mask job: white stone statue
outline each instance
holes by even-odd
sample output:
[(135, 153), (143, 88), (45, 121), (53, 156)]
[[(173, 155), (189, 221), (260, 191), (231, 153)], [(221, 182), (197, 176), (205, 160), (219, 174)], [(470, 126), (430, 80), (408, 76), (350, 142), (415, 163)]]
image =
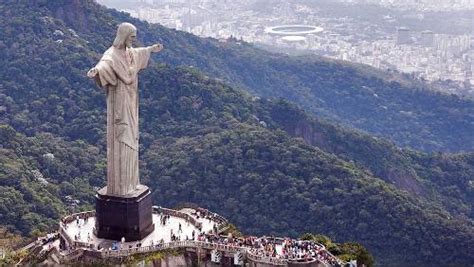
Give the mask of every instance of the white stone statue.
[(88, 71), (87, 76), (95, 79), (98, 85), (106, 90), (107, 98), (107, 187), (106, 191), (107, 195), (123, 196), (134, 195), (140, 186), (139, 180), (138, 149), (139, 130), (138, 119), (138, 72), (147, 67), (151, 52), (160, 52), (163, 48), (162, 43), (142, 48), (132, 48), (132, 44), (135, 40), (137, 31), (134, 25), (127, 23), (123, 23), (118, 26), (117, 34), (112, 46), (106, 51), (97, 65)]

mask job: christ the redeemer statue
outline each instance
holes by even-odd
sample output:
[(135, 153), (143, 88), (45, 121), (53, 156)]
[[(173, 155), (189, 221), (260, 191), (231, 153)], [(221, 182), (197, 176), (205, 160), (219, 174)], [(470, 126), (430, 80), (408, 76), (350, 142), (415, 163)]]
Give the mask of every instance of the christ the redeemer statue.
[(132, 48), (132, 44), (136, 38), (136, 27), (129, 23), (123, 23), (118, 26), (117, 34), (112, 46), (106, 51), (97, 65), (88, 71), (87, 76), (95, 79), (98, 85), (106, 90), (107, 98), (107, 187), (106, 194), (114, 196), (126, 196), (135, 194), (139, 187), (138, 141), (139, 135), (138, 83), (138, 72), (147, 67), (151, 52), (160, 52), (163, 48), (162, 43), (142, 48)]

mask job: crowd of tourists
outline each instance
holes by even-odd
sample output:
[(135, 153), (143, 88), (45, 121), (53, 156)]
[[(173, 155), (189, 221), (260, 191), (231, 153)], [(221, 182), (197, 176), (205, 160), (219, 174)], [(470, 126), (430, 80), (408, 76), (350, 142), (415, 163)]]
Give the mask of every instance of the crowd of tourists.
[(216, 224), (221, 224), (226, 223), (226, 220), (224, 219), (220, 216), (215, 213), (209, 211), (209, 210), (202, 208), (194, 208), (196, 209), (190, 214), (198, 219), (203, 218), (209, 220), (209, 222), (213, 221), (218, 223)]
[[(246, 236), (248, 237), (233, 237), (232, 235), (224, 236), (218, 234), (217, 224), (214, 224), (212, 230), (206, 233), (202, 232), (200, 228), (193, 230), (190, 236), (186, 235), (183, 236), (183, 226), (189, 227), (189, 221), (186, 221), (184, 226), (179, 221), (176, 229), (170, 229), (170, 241), (198, 241), (215, 244), (244, 248), (253, 256), (264, 259), (269, 262), (279, 260), (283, 260), (303, 262), (316, 260), (316, 261), (332, 265), (338, 265), (338, 260), (326, 250), (324, 246), (313, 241), (296, 240), (288, 238), (262, 237)], [(194, 211), (196, 212), (191, 215), (198, 219), (207, 219), (215, 221), (217, 215), (204, 209)], [(75, 223), (80, 230), (82, 225), (87, 224), (88, 216), (77, 216), (68, 220)], [(116, 246), (112, 246), (111, 250), (118, 250), (142, 246), (141, 242), (134, 244), (126, 244), (129, 246), (118, 245), (118, 241)], [(171, 215), (160, 213), (160, 225), (163, 226), (170, 224)], [(166, 242), (162, 239), (156, 242), (152, 241), (148, 244), (155, 248), (161, 246)], [(74, 241), (79, 241), (83, 239), (79, 231), (74, 237)], [(87, 235), (87, 243), (92, 240), (89, 232)], [(63, 222), (66, 229), (68, 224)]]
[(313, 241), (307, 241), (299, 240), (285, 239), (282, 245), (282, 252), (281, 254), (283, 258), (291, 260), (298, 260), (296, 261), (315, 259), (321, 262), (328, 263), (332, 265), (338, 264), (335, 257), (328, 253), (324, 246), (318, 244)]
[(160, 216), (160, 225), (165, 226), (170, 219), (170, 215), (167, 215), (163, 214), (161, 215)]
[(232, 246), (245, 247), (252, 255), (263, 258), (272, 259), (282, 259), (292, 261), (311, 261), (314, 259), (318, 261), (332, 265), (338, 265), (337, 258), (329, 253), (324, 246), (313, 241), (296, 240), (288, 238), (283, 239), (271, 237), (246, 237), (234, 238), (231, 236), (221, 236), (213, 234), (204, 234), (198, 235), (196, 240), (209, 243), (214, 243)]

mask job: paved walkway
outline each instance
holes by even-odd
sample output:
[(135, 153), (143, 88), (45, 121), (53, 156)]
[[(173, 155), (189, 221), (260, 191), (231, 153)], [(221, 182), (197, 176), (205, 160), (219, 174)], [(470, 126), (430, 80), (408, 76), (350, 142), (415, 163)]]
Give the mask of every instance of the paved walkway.
[[(141, 241), (127, 242), (123, 243), (123, 248), (135, 247), (139, 243), (143, 246), (148, 246), (153, 244), (157, 244), (162, 240), (167, 243), (171, 241), (171, 235), (172, 233), (181, 240), (192, 239), (192, 233), (194, 230), (196, 238), (201, 232), (194, 225), (181, 218), (170, 216), (165, 225), (161, 224), (161, 215), (153, 213), (153, 222), (155, 226), (155, 230)], [(98, 238), (93, 234), (93, 229), (95, 225), (95, 217), (91, 217), (87, 219), (81, 219), (75, 220), (67, 225), (66, 233), (75, 241), (85, 242), (91, 244), (95, 247), (100, 244), (102, 247), (106, 248), (111, 247), (113, 242), (104, 239)], [(200, 217), (197, 221), (202, 223), (202, 231), (205, 233), (211, 232), (216, 224), (216, 222)], [(196, 218), (191, 211), (186, 210), (185, 212)], [(181, 225), (181, 232), (179, 229), (179, 225)]]

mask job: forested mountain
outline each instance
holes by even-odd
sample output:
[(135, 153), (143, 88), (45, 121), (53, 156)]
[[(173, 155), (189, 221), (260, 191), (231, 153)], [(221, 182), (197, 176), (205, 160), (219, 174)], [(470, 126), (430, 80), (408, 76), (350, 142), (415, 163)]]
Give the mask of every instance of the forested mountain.
[(442, 205), (455, 216), (474, 218), (472, 204), (474, 200), (472, 179), (474, 175), (474, 153), (445, 154), (440, 152), (431, 154), (427, 154), (408, 149), (401, 149), (384, 139), (372, 137), (367, 134), (346, 129), (308, 115), (288, 103), (282, 102), (276, 105), (271, 102), (262, 101), (262, 103), (271, 103), (269, 108), (266, 104), (271, 117), (278, 127), (283, 129), (292, 136), (302, 138), (307, 143), (318, 147), (327, 152), (332, 153), (343, 159), (354, 163), (359, 166), (367, 169), (377, 176), (401, 189), (423, 198), (435, 205)]
[(128, 16), (127, 14), (99, 7), (91, 1), (66, 0), (56, 1), (32, 1), (49, 8), (51, 16), (62, 20), (65, 26), (73, 29), (85, 40), (95, 40), (87, 46), (97, 53), (101, 53), (109, 46), (119, 22), (130, 21), (138, 26), (140, 39), (147, 44), (157, 41), (164, 43), (166, 49), (155, 58), (161, 62), (173, 65), (193, 66), (213, 77), (220, 78), (238, 87), (263, 97), (281, 97), (296, 103), (313, 114), (380, 136), (388, 138), (402, 147), (408, 146), (425, 151), (472, 151), (474, 147), (474, 139), (471, 134), (474, 130), (474, 101), (429, 91), (424, 84), (392, 74), (382, 72), (368, 66), (356, 65), (315, 57), (291, 57), (273, 54), (255, 48), (251, 45), (236, 41), (220, 42), (216, 40), (199, 38), (186, 33), (168, 29), (156, 24), (151, 25)]
[[(206, 66), (182, 67), (159, 65), (155, 62), (140, 76), (141, 181), (151, 187), (155, 205), (173, 206), (182, 202), (192, 202), (219, 212), (247, 233), (298, 236), (305, 232), (325, 233), (338, 241), (358, 241), (374, 253), (378, 262), (385, 264), (447, 264), (468, 265), (474, 261), (469, 248), (474, 246), (472, 214), (474, 158), (472, 154), (426, 154), (410, 150), (401, 150), (384, 140), (337, 126), (328, 121), (317, 119), (284, 100), (259, 99), (211, 77)], [(117, 21), (125, 20), (126, 15), (103, 9), (88, 1), (5, 1), (0, 4), (0, 64), (0, 180), (0, 223), (12, 231), (18, 231), (26, 235), (53, 227), (58, 217), (74, 210), (92, 208), (94, 187), (105, 185), (105, 93), (85, 77), (85, 73), (97, 60), (113, 38)], [(234, 45), (222, 48), (212, 40), (202, 40), (183, 33), (166, 30), (158, 26), (127, 19), (136, 24), (142, 37), (145, 30), (154, 29), (168, 33), (166, 42), (176, 42), (178, 51), (170, 45), (162, 60), (195, 54), (211, 62), (221, 62), (217, 53), (242, 53), (242, 61), (251, 47)], [(141, 41), (151, 45), (155, 34)], [(202, 74), (198, 68), (203, 67), (207, 74)], [(269, 55), (282, 61), (281, 56)], [(61, 19), (72, 16), (69, 22)]]

